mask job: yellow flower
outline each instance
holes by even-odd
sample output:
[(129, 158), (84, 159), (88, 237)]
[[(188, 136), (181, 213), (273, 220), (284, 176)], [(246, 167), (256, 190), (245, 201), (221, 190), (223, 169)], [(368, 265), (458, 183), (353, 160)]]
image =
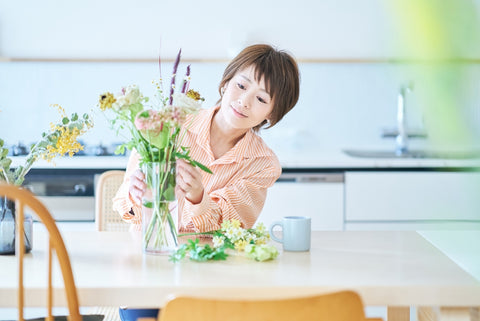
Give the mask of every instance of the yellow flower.
[(55, 130), (58, 134), (57, 140), (55, 144), (49, 145), (46, 148), (46, 154), (42, 155), (45, 160), (50, 161), (57, 156), (62, 156), (66, 154), (72, 156), (80, 150), (83, 150), (83, 146), (77, 141), (78, 136), (84, 133), (84, 129), (80, 130), (78, 128), (74, 127), (71, 129), (65, 126), (60, 126), (56, 125)]
[(241, 226), (241, 224), (239, 220), (234, 219), (232, 220), (231, 221), (231, 226), (235, 228), (240, 228)]
[(231, 227), (231, 221), (229, 220), (224, 220), (221, 225), (221, 229), (224, 231), (225, 231)]
[(113, 94), (108, 92), (101, 95), (100, 94), (99, 105), (101, 110), (104, 111), (107, 109), (111, 109), (113, 104), (117, 101), (116, 100)]
[(194, 90), (190, 89), (186, 94), (186, 96), (191, 98), (197, 101), (202, 100), (200, 101), (204, 101), (204, 98), (201, 97), (200, 93)]
[(245, 246), (249, 243), (245, 240), (241, 239), (242, 240), (238, 240), (234, 245), (235, 249), (239, 251), (243, 251), (245, 248)]
[(258, 245), (267, 244), (268, 238), (266, 237), (260, 237), (262, 238), (258, 238), (255, 240), (255, 244)]
[[(94, 125), (90, 122), (82, 122), (74, 124), (66, 117), (65, 110), (60, 105), (56, 104), (53, 107), (57, 108), (60, 114), (63, 118), (61, 122), (57, 124), (51, 123), (50, 125), (52, 134), (48, 135), (48, 144), (45, 149), (45, 152), (41, 154), (42, 158), (48, 161), (52, 161), (55, 157), (67, 154), (71, 157), (78, 151), (83, 150), (83, 146), (77, 141), (78, 137), (84, 133)], [(73, 117), (72, 120), (76, 120)]]

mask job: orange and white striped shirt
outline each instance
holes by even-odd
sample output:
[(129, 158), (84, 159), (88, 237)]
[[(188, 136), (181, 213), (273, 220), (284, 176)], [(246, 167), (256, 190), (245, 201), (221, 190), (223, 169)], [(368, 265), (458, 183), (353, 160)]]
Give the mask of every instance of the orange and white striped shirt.
[[(210, 146), (210, 128), (213, 117), (219, 105), (202, 111), (195, 116), (190, 116), (185, 125), (186, 132), (182, 140), (182, 145), (190, 147), (190, 156), (197, 161), (209, 167), (213, 174), (209, 174), (202, 171), (202, 181), (204, 188), (204, 194), (202, 200), (199, 204), (193, 204), (184, 198), (178, 200), (180, 232), (205, 232), (219, 229), (224, 219), (236, 219), (240, 221), (244, 228), (251, 228), (257, 219), (263, 207), (266, 197), (267, 189), (274, 184), (281, 174), (281, 166), (275, 154), (253, 130), (248, 131), (242, 139), (238, 141), (234, 147), (218, 159), (215, 159)], [(119, 212), (123, 219), (136, 225), (136, 229), (141, 229), (141, 207), (132, 202), (128, 190), (130, 176), (139, 166), (139, 154), (132, 152), (127, 167), (124, 181), (113, 201), (113, 208)], [(134, 216), (128, 212), (133, 208)]]

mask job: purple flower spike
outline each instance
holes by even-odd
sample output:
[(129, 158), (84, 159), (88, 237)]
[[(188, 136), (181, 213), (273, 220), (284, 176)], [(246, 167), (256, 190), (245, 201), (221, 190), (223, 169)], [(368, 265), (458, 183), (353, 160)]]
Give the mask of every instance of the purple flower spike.
[(184, 79), (182, 88), (181, 93), (185, 93), (187, 89), (187, 85), (188, 85), (187, 83), (189, 82), (188, 79), (190, 75), (190, 65), (187, 66), (186, 76), (185, 74), (185, 79)]
[(171, 84), (170, 88), (170, 92), (169, 105), (172, 105), (173, 101), (173, 96), (175, 84), (175, 79), (178, 67), (180, 60), (181, 53), (181, 49), (180, 49), (176, 58), (173, 68)]

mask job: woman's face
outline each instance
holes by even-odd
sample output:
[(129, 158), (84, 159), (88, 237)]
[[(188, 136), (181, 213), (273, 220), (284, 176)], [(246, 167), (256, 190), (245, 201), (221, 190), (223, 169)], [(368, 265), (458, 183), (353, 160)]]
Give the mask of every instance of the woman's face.
[(263, 77), (258, 83), (255, 79), (254, 67), (251, 66), (237, 72), (233, 78), (226, 84), (223, 96), (221, 102), (221, 107), (220, 111), (223, 115), (226, 122), (235, 129), (249, 129), (258, 125), (268, 118), (272, 111), (273, 107), (273, 101), (265, 88), (265, 85)]

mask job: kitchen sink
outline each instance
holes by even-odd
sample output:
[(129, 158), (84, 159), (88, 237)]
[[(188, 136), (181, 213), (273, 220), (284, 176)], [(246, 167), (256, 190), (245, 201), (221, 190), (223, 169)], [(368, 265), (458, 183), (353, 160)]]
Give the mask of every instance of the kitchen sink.
[(448, 159), (480, 159), (480, 151), (439, 151), (417, 150), (409, 150), (399, 155), (398, 156), (394, 150), (355, 150), (350, 149), (342, 151), (346, 154), (353, 157), (368, 158), (391, 158), (395, 159), (410, 158), (419, 158)]

